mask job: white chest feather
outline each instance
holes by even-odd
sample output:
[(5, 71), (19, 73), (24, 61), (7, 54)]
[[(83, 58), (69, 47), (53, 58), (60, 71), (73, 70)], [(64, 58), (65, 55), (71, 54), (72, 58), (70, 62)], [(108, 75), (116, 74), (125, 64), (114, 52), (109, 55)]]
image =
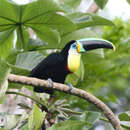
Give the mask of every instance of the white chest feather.
[(81, 56), (78, 52), (74, 51), (69, 51), (68, 58), (68, 67), (69, 71), (73, 72), (77, 71), (80, 66), (80, 56)]

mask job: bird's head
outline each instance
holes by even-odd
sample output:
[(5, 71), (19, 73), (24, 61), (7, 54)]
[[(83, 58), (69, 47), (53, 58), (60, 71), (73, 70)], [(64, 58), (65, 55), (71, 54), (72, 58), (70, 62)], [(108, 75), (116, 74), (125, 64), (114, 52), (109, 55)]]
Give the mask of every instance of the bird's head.
[(70, 41), (70, 42), (66, 44), (67, 45), (63, 48), (62, 52), (64, 52), (64, 54), (67, 54), (67, 63), (68, 69), (72, 72), (74, 72), (79, 68), (80, 64), (80, 57), (81, 53), (83, 53), (91, 50), (103, 48), (110, 49), (116, 50), (115, 49), (114, 45), (110, 42), (106, 40), (95, 38), (86, 38), (88, 39), (83, 39)]
[(74, 42), (70, 45), (69, 52), (71, 50), (72, 51), (76, 51), (78, 53), (83, 53), (91, 50), (103, 48), (116, 50), (115, 49), (115, 46), (110, 42), (106, 40), (102, 39), (94, 38), (86, 38), (88, 39), (83, 39), (72, 41)]

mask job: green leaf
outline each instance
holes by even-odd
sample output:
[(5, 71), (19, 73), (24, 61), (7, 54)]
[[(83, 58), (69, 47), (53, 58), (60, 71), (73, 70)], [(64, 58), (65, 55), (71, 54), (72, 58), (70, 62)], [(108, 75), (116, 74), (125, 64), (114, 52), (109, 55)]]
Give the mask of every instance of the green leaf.
[(7, 57), (6, 56), (6, 61), (10, 64), (14, 65), (16, 61), (17, 54), (21, 53), (21, 51), (16, 50), (18, 49), (13, 48), (12, 50), (11, 48), (11, 51)]
[(10, 69), (6, 63), (4, 63), (1, 59), (0, 61), (0, 98), (3, 97), (8, 87), (8, 80), (7, 80), (9, 72), (10, 72)]
[(88, 130), (88, 127), (90, 127), (90, 124), (83, 121), (77, 121), (69, 120), (55, 124), (51, 127), (46, 130), (83, 130), (81, 129), (85, 128), (85, 130)]
[(13, 3), (8, 1), (9, 0), (0, 0), (0, 17), (1, 19), (5, 19), (6, 20), (5, 24), (7, 24), (6, 21), (7, 23), (7, 19), (9, 21), (8, 25), (10, 22), (16, 23), (19, 19), (19, 6)]
[(89, 122), (90, 123), (95, 123), (98, 119), (99, 121), (100, 116), (101, 118), (101, 113), (97, 112), (89, 111), (85, 112), (84, 112), (83, 116), (85, 120)]
[(85, 13), (75, 12), (77, 13), (73, 13), (66, 16), (71, 19), (77, 26), (77, 29), (81, 29), (87, 27), (95, 26), (100, 25), (100, 26), (103, 25), (110, 25), (108, 26), (114, 25), (113, 22), (100, 16), (94, 15), (96, 14)]
[(22, 53), (17, 55), (16, 62), (16, 66), (20, 68), (21, 68), (28, 70), (32, 70), (39, 62), (40, 64), (40, 61), (44, 59), (44, 56), (38, 52), (36, 51), (32, 52), (28, 52)]
[(20, 75), (28, 76), (30, 71), (26, 69), (18, 67), (14, 65), (10, 64), (8, 64), (11, 69), (11, 71), (13, 74)]
[(94, 124), (98, 119), (99, 121), (100, 116), (101, 118), (101, 113), (92, 111), (87, 111), (83, 112), (83, 114), (77, 116), (77, 115), (71, 117), (70, 119), (72, 120), (76, 120), (85, 121), (89, 123)]
[(95, 0), (96, 4), (102, 9), (104, 8), (108, 1), (109, 0)]
[(130, 130), (130, 122), (128, 122), (124, 121), (126, 122), (121, 122), (122, 130)]
[(75, 8), (80, 5), (81, 1), (82, 0), (63, 0), (65, 4), (67, 4), (74, 8)]
[(21, 49), (27, 50), (25, 49), (27, 49), (27, 45), (29, 40), (29, 34), (28, 30), (25, 26), (19, 25), (21, 26), (18, 26), (16, 30), (17, 36), (16, 48), (20, 50)]
[(59, 3), (60, 7), (66, 12), (64, 13), (71, 13), (75, 10), (70, 6), (62, 3)]
[(14, 31), (13, 27), (12, 29), (2, 32), (0, 32), (0, 56), (4, 58), (6, 58), (10, 52), (12, 47), (13, 47), (14, 34), (13, 30)]
[(128, 0), (127, 1), (130, 5), (130, 0)]
[(122, 121), (130, 121), (130, 111), (129, 111), (122, 113), (118, 115), (118, 116), (121, 122)]
[(3, 104), (4, 103), (6, 99), (6, 95), (4, 95), (4, 96), (0, 98), (0, 104)]
[(50, 0), (37, 0), (37, 1), (30, 3), (24, 6), (24, 9), (22, 13), (23, 14), (22, 17), (22, 22), (25, 23), (28, 21), (32, 20), (47, 13), (52, 12), (62, 11), (54, 1)]
[(11, 30), (5, 30), (7, 31), (0, 32), (0, 44), (3, 44), (6, 39), (10, 36), (13, 30), (14, 29), (9, 29)]
[[(62, 16), (60, 13), (48, 12), (50, 13), (46, 13), (43, 15), (39, 16), (34, 19), (28, 20), (30, 21), (25, 22), (25, 26), (26, 24), (28, 27), (28, 23), (30, 25), (31, 23), (31, 27), (33, 24), (34, 28), (36, 26), (38, 30), (39, 29), (40, 31), (44, 30), (42, 28), (40, 29), (39, 26), (42, 26), (50, 27), (50, 28), (58, 30), (60, 33), (63, 33), (75, 30), (76, 28), (75, 24), (68, 18), (66, 16)], [(39, 25), (38, 28), (37, 25), (38, 25)]]
[(0, 32), (10, 29), (13, 25), (12, 24), (14, 23), (10, 21), (2, 18), (0, 16)]
[(44, 120), (45, 120), (46, 112), (42, 112), (40, 109), (39, 107), (38, 109), (38, 107), (35, 103), (31, 114), (29, 117), (28, 126), (30, 130), (39, 130), (37, 129), (41, 128), (41, 126)]
[(62, 48), (66, 43), (72, 40), (78, 40), (83, 38), (94, 37), (98, 37), (96, 36), (97, 34), (89, 30), (81, 29), (82, 30), (73, 31), (75, 32), (68, 33), (62, 36), (61, 42), (59, 46)]
[(46, 43), (37, 38), (38, 39), (29, 39), (29, 44), (28, 42), (27, 48), (29, 51), (33, 51), (42, 50), (43, 47), (46, 46)]
[(8, 88), (11, 89), (15, 89), (19, 90), (24, 87), (23, 86), (23, 85), (17, 83), (13, 83), (9, 82), (8, 84)]
[(60, 39), (59, 33), (55, 30), (53, 30), (50, 28), (46, 26), (42, 25), (37, 25), (33, 26), (35, 25), (30, 25), (30, 26), (35, 32), (38, 37), (45, 42), (47, 42), (47, 43), (52, 45), (52, 44), (56, 45), (55, 44), (59, 43)]
[(26, 124), (21, 128), (19, 129), (22, 130), (30, 130), (28, 126), (28, 123)]
[(63, 6), (67, 5), (72, 6), (70, 7), (75, 8), (79, 6), (81, 2), (81, 0), (61, 0), (63, 1), (59, 0), (58, 1), (59, 3), (65, 5)]
[(11, 130), (15, 128), (19, 120), (19, 115), (7, 115), (6, 117), (6, 121), (5, 125), (4, 129), (5, 127), (5, 130)]

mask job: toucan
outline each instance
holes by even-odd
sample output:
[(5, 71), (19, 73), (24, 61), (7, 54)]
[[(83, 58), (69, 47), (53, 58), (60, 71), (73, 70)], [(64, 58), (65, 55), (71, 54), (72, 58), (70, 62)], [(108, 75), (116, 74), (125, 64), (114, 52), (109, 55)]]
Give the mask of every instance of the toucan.
[[(80, 66), (80, 64), (81, 54), (88, 51), (101, 48), (113, 49), (113, 50), (115, 49), (114, 45), (110, 42), (106, 40), (95, 38), (85, 38), (87, 39), (73, 40), (72, 40), (66, 44), (64, 48), (58, 53), (53, 53), (49, 55), (44, 59), (35, 67), (32, 70), (30, 74), (30, 77), (33, 77), (41, 79), (46, 79), (44, 80), (50, 79), (55, 82), (62, 83), (64, 83), (67, 76), (67, 75), (72, 73), (76, 71)], [(52, 89), (44, 88), (45, 87), (40, 88), (36, 86), (34, 88), (35, 93), (36, 92), (41, 93), (45, 92), (43, 93), (53, 94), (53, 90)], [(70, 88), (72, 89), (71, 86)]]

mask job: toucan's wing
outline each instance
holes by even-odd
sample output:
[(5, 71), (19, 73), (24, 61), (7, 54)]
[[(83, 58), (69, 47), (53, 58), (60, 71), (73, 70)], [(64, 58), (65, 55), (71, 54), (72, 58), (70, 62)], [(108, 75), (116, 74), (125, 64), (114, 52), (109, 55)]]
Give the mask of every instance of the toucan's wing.
[(58, 54), (60, 53), (54, 53), (52, 54), (51, 54), (48, 56), (37, 65), (37, 66), (33, 68), (30, 74), (30, 77), (34, 77), (42, 79), (45, 79), (50, 78), (46, 76), (46, 72), (49, 71), (51, 71), (51, 69), (59, 65), (63, 60), (63, 58)]

